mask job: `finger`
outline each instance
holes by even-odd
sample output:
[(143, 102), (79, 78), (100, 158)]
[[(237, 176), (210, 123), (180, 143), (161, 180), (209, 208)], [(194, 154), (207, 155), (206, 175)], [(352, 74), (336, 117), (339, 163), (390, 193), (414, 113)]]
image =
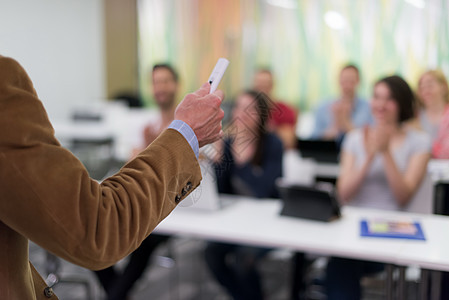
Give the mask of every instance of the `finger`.
[(220, 90), (217, 90), (217, 91), (202, 98), (202, 100), (207, 101), (215, 106), (216, 108), (220, 106), (222, 102), (224, 97), (224, 93)]
[(364, 142), (366, 143), (368, 142), (368, 138), (369, 130), (367, 126), (366, 125), (363, 129)]
[(201, 97), (203, 97), (209, 94), (210, 90), (210, 84), (207, 82), (205, 83), (196, 91), (193, 93)]
[(224, 98), (224, 92), (221, 90), (217, 90), (213, 93), (211, 94), (217, 96), (220, 100), (222, 102)]
[(224, 113), (223, 109), (220, 109), (218, 113), (218, 119), (221, 120), (220, 123), (221, 127), (222, 125), (222, 121), (224, 117), (225, 113)]

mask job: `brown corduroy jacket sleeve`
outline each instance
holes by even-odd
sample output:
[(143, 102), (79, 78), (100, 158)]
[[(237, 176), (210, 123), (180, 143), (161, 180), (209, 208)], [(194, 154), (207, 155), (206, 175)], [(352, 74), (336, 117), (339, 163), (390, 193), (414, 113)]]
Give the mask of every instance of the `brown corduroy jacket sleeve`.
[(183, 136), (175, 130), (168, 129), (142, 153), (126, 165), (116, 174), (100, 184), (90, 178), (84, 166), (68, 151), (62, 148), (54, 136), (54, 132), (42, 104), (38, 99), (32, 84), (23, 68), (14, 60), (0, 56), (0, 221), (17, 232), (55, 254), (69, 261), (90, 269), (101, 269), (113, 264), (137, 248), (143, 240), (176, 206), (175, 199), (178, 195), (181, 200), (200, 184), (201, 174), (195, 154)]

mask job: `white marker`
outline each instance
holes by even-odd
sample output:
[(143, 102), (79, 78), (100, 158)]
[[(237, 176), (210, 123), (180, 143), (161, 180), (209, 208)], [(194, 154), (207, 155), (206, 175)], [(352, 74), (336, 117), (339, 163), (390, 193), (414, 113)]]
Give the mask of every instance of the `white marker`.
[(210, 93), (213, 93), (217, 88), (229, 64), (228, 60), (224, 58), (219, 58), (217, 63), (214, 68), (210, 76), (208, 81), (211, 85), (210, 89)]

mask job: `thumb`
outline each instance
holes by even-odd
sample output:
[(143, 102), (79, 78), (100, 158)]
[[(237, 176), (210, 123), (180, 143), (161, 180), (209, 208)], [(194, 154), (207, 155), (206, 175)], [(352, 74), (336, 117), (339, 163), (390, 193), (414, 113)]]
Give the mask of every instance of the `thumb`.
[(213, 93), (211, 94), (214, 95), (218, 97), (222, 102), (224, 98), (224, 94), (222, 90), (217, 90)]

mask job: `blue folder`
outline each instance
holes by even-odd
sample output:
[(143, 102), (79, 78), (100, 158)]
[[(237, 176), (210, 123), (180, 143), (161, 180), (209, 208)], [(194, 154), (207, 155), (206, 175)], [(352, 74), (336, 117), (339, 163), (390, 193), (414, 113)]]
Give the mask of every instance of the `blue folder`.
[(360, 224), (361, 234), (359, 234), (363, 237), (387, 238), (402, 239), (422, 240), (424, 241), (426, 240), (421, 226), (418, 222), (413, 222), (414, 227), (415, 225), (416, 230), (415, 234), (408, 234), (393, 232), (370, 232), (368, 228), (368, 221), (366, 220), (361, 220)]

